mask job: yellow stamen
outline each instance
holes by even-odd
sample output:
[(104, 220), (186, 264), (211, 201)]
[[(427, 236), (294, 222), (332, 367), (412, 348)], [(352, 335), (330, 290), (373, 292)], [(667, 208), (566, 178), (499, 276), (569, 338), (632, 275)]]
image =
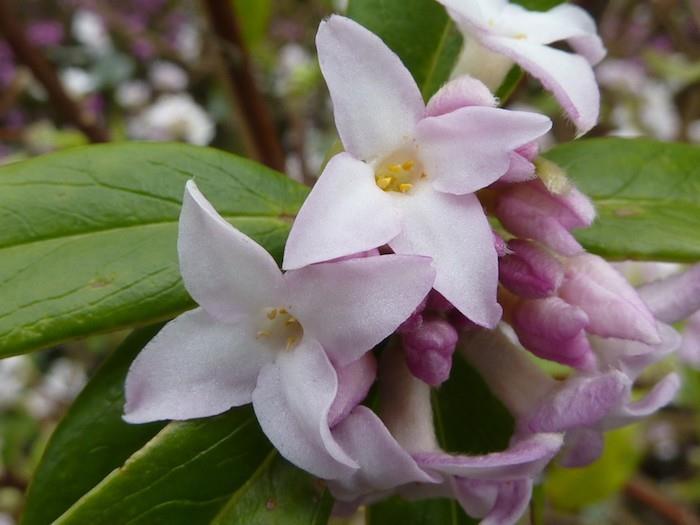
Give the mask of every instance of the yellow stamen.
[(399, 184), (399, 190), (401, 193), (405, 193), (409, 191), (413, 188), (413, 184), (407, 183), (401, 183), (403, 184)]
[(376, 180), (377, 186), (378, 186), (383, 190), (384, 190), (389, 187), (394, 179), (394, 177), (388, 176), (384, 176), (382, 177), (378, 177)]
[(519, 33), (515, 35), (515, 39), (522, 40), (523, 40), (527, 39), (527, 35), (523, 33)]
[(256, 339), (258, 339), (268, 337), (271, 335), (269, 331), (262, 330), (264, 331), (258, 331), (256, 335)]
[(393, 164), (387, 167), (390, 172), (396, 173), (400, 172), (402, 170), (402, 166), (399, 164)]
[(284, 315), (288, 314), (288, 312), (286, 308), (279, 308), (279, 310), (278, 310), (280, 314)]
[(286, 345), (286, 350), (288, 350), (296, 343), (298, 338), (294, 336), (290, 336), (287, 338)]
[(412, 161), (407, 161), (403, 163), (401, 167), (406, 171), (410, 171), (414, 166), (414, 162)]
[(296, 324), (297, 324), (298, 321), (295, 318), (291, 317), (285, 321), (285, 326), (290, 326)]
[(269, 310), (268, 311), (266, 315), (269, 320), (274, 320), (276, 317), (278, 313), (278, 309), (277, 308), (273, 308)]

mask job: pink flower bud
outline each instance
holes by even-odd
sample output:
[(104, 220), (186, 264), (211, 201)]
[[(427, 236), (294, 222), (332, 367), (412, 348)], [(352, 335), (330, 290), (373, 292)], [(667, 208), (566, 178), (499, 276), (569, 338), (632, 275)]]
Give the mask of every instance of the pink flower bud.
[(583, 310), (571, 305), (556, 297), (523, 301), (517, 305), (513, 312), (513, 327), (522, 345), (538, 356), (580, 369), (588, 369), (593, 366), (595, 359), (593, 352), (586, 337), (585, 331), (588, 324), (588, 317)]
[(635, 340), (650, 344), (658, 344), (660, 340), (654, 317), (634, 289), (615, 268), (601, 258), (590, 254), (583, 254), (567, 260), (565, 278), (559, 290), (559, 296), (570, 304), (576, 306), (585, 311), (589, 319), (587, 330), (591, 333), (605, 337), (612, 337)]
[(508, 170), (504, 176), (499, 180), (502, 182), (515, 183), (528, 181), (534, 179), (536, 170), (535, 166), (532, 161), (537, 157), (539, 147), (536, 142), (531, 142), (515, 150), (510, 156), (510, 165)]
[(564, 274), (563, 267), (556, 258), (534, 243), (527, 241), (515, 239), (508, 242), (508, 247), (511, 253), (499, 259), (499, 280), (510, 291), (524, 298), (530, 299), (547, 297), (554, 294), (562, 282)]
[(458, 334), (455, 328), (445, 320), (439, 319), (425, 320), (421, 327), (416, 331), (404, 333), (402, 340), (407, 364), (413, 375), (431, 386), (438, 386), (448, 378), (451, 368), (452, 358), (458, 338)]
[(504, 226), (512, 233), (520, 237), (537, 240), (563, 255), (574, 255), (582, 251), (582, 247), (570, 233), (571, 229), (589, 226), (595, 216), (595, 212), (589, 200), (574, 187), (564, 194), (551, 194), (539, 180), (513, 185), (504, 189), (499, 197), (496, 207), (495, 213)]

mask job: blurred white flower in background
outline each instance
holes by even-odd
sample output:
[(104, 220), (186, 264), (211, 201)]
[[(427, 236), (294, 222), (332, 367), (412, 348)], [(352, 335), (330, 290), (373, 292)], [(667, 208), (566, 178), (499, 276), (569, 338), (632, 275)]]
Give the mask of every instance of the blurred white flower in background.
[(284, 44), (279, 52), (277, 68), (275, 72), (274, 85), (275, 92), (281, 96), (287, 95), (293, 92), (300, 82), (303, 81), (304, 74), (311, 68), (316, 68), (315, 60), (309, 52), (301, 45), (294, 43)]
[(197, 27), (193, 24), (183, 24), (179, 29), (175, 38), (175, 46), (180, 55), (187, 61), (194, 61), (201, 55), (202, 41), (200, 33)]
[(95, 91), (97, 84), (96, 79), (89, 73), (86, 70), (74, 67), (69, 67), (60, 72), (60, 76), (64, 87), (70, 96), (74, 98), (81, 98)]
[(16, 356), (0, 360), (0, 410), (7, 409), (13, 406), (22, 395), (32, 375), (32, 365), (30, 359), (26, 356)]
[(112, 50), (112, 45), (108, 31), (101, 17), (92, 11), (85, 9), (79, 9), (73, 16), (71, 29), (73, 37), (90, 51), (96, 54), (104, 54)]
[(200, 106), (187, 94), (169, 95), (162, 95), (154, 104), (131, 119), (128, 124), (128, 133), (131, 138), (147, 140), (180, 140), (199, 145), (208, 145), (215, 135), (215, 125), (205, 110)]
[(10, 514), (2, 512), (0, 512), (0, 525), (15, 525), (15, 521)]
[(118, 86), (115, 93), (115, 98), (118, 104), (123, 107), (129, 109), (140, 107), (146, 104), (150, 98), (151, 94), (151, 89), (148, 83), (140, 80), (133, 80), (122, 83)]
[(80, 391), (86, 382), (87, 378), (84, 368), (80, 363), (66, 358), (60, 358), (53, 362), (50, 368), (41, 381), (28, 395), (25, 403), (28, 410), (34, 417), (39, 418), (47, 417), (62, 405), (68, 405)]
[(150, 82), (154, 88), (158, 90), (175, 92), (184, 90), (187, 87), (188, 81), (187, 73), (179, 66), (171, 62), (158, 60), (151, 65), (148, 73)]
[(669, 84), (649, 77), (642, 65), (624, 60), (608, 59), (598, 66), (596, 73), (600, 84), (621, 96), (622, 100), (614, 105), (611, 112), (611, 121), (616, 127), (609, 135), (625, 137), (648, 136), (663, 140), (673, 140), (677, 138), (681, 127), (681, 120), (674, 99), (675, 90)]

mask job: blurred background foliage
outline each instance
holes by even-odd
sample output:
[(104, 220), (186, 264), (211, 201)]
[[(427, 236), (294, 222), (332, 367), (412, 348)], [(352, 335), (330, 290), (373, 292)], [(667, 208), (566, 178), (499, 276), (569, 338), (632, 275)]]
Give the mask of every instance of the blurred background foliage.
[[(236, 101), (235, 81), (225, 65), (250, 60), (250, 71), (282, 147), (284, 171), (297, 180), (312, 183), (336, 140), (329, 101), (316, 60), (313, 42), (318, 22), (330, 13), (345, 11), (345, 2), (337, 0), (229, 0), (244, 44), (235, 49), (220, 41), (204, 13), (206, 3), (193, 0), (0, 0), (12, 13), (11, 25), (22, 30), (35, 53), (45, 58), (69, 98), (78, 104), (81, 120), (113, 141), (132, 140), (180, 141), (208, 145), (254, 157), (261, 153), (250, 146), (251, 125), (244, 118), (246, 107)], [(547, 524), (700, 524), (700, 368), (692, 359), (687, 362), (668, 361), (649, 372), (650, 378), (671, 368), (680, 368), (687, 382), (677, 402), (643, 423), (608, 434), (603, 458), (584, 470), (552, 467), (537, 490), (538, 509)], [(700, 0), (583, 0), (578, 2), (596, 18), (610, 55), (596, 70), (603, 94), (602, 120), (591, 136), (647, 136), (662, 140), (700, 143)], [(27, 355), (0, 360), (0, 525), (13, 525), (21, 513), (24, 493), (43, 446), (62, 414), (104, 356), (122, 340), (126, 333), (113, 333)], [(89, 142), (89, 138), (79, 130), (29, 68), (23, 65), (6, 41), (0, 38), (0, 164)], [(572, 139), (572, 130), (548, 95), (526, 79), (520, 82), (510, 100), (511, 107), (536, 109), (552, 116), (556, 123), (544, 146)], [(668, 266), (622, 266), (634, 280), (641, 281), (669, 270)]]

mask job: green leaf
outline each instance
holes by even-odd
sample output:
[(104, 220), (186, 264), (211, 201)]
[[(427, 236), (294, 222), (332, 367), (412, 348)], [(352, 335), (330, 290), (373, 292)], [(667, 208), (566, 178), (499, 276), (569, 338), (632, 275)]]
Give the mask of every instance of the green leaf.
[(367, 525), (391, 525), (395, 524), (406, 525), (471, 525), (479, 522), (467, 516), (461, 509), (458, 503), (453, 500), (443, 499), (437, 499), (413, 502), (408, 502), (398, 497), (394, 497), (368, 507), (367, 515)]
[(462, 43), (462, 37), (442, 6), (433, 0), (350, 0), (347, 12), (349, 16), (379, 36), (391, 49), (397, 53), (420, 87), (426, 101), (448, 79), (460, 51)]
[(482, 454), (506, 449), (514, 430), (514, 420), (506, 408), (491, 392), (485, 382), (478, 373), (457, 354), (455, 354), (450, 378), (438, 389), (433, 391), (432, 402), (438, 439), (443, 449), (455, 453)]
[(499, 99), (499, 103), (502, 107), (506, 104), (515, 91), (523, 77), (525, 72), (517, 65), (510, 69), (498, 88), (495, 93), (495, 96)]
[(128, 457), (146, 443), (163, 428), (164, 422), (141, 425), (126, 424), (121, 418), (124, 402), (124, 382), (128, 368), (135, 357), (145, 344), (155, 335), (160, 327), (150, 327), (133, 332), (101, 367), (78, 397), (53, 433), (35, 473), (29, 491), (21, 525), (43, 525), (53, 522), (85, 493), (96, 485), (109, 473), (123, 464)]
[(598, 216), (592, 227), (575, 231), (576, 238), (590, 251), (611, 259), (629, 259), (684, 262), (694, 262), (700, 259), (700, 148), (686, 144), (666, 143), (643, 139), (602, 138), (572, 142), (553, 149), (545, 155), (564, 169), (582, 191), (592, 198), (598, 211)]
[(269, 453), (271, 446), (258, 426), (251, 407), (235, 409), (216, 417), (169, 424), (140, 450), (131, 456), (122, 467), (114, 471), (59, 518), (54, 525), (116, 524), (145, 525), (187, 525), (210, 522), (229, 499), (232, 493), (241, 488), (256, 471)]
[(291, 465), (274, 451), (244, 486), (237, 491), (213, 521), (211, 525), (325, 525), (331, 512), (332, 498), (321, 482), (305, 472)]
[(176, 252), (177, 223), (185, 181), (194, 178), (205, 195), (225, 218), (256, 240), (279, 259), (291, 222), (308, 189), (258, 164), (221, 151), (178, 144), (124, 143), (78, 148), (0, 167), (0, 297), (0, 357), (30, 351), (72, 338), (172, 317), (193, 305), (181, 283)]
[(560, 4), (565, 3), (566, 0), (512, 0), (516, 3), (519, 4), (528, 9), (536, 11), (545, 11), (550, 9)]

